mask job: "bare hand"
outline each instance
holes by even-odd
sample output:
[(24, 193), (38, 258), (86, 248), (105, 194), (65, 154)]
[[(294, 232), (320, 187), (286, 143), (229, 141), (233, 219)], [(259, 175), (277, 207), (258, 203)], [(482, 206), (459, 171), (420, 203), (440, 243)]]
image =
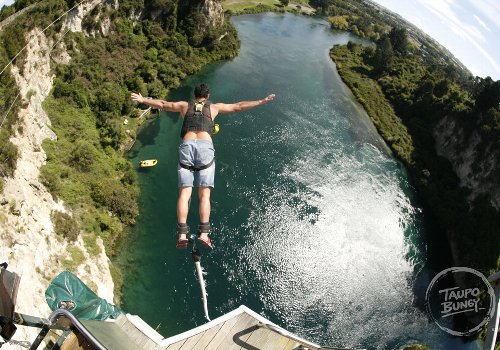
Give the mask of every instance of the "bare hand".
[(268, 102), (273, 100), (275, 96), (275, 94), (271, 94), (269, 95), (265, 98), (262, 100), (261, 101), (262, 104), (264, 104)]
[(143, 103), (145, 99), (140, 93), (131, 93), (131, 96), (132, 100), (133, 100), (139, 103)]

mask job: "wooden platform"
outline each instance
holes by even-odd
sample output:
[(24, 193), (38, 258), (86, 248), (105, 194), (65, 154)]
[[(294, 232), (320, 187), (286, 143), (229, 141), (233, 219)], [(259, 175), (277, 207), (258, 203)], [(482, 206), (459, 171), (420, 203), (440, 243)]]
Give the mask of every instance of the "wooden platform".
[(265, 327), (261, 319), (256, 318), (254, 313), (243, 309), (237, 309), (240, 313), (236, 314), (232, 317), (226, 319), (214, 320), (214, 323), (210, 322), (208, 329), (195, 329), (177, 336), (165, 339), (164, 344), (161, 349), (175, 350), (202, 349), (209, 350), (222, 349), (226, 350), (247, 349), (266, 349), (281, 350), (304, 349), (319, 349), (319, 346), (311, 347), (312, 344), (305, 341), (299, 342), (295, 339), (285, 336)]
[(205, 324), (185, 332), (165, 339), (137, 316), (130, 315), (122, 316), (114, 322), (86, 321), (85, 326), (108, 350), (121, 349), (176, 350), (213, 350), (217, 349), (228, 350), (244, 349), (249, 350), (263, 350), (322, 349), (319, 345), (307, 341), (273, 324), (263, 317), (243, 306)]

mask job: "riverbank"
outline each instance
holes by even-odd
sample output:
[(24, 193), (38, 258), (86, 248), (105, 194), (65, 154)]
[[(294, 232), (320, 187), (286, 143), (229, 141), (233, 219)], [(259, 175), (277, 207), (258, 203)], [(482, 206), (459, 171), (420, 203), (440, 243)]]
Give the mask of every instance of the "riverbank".
[[(336, 65), (340, 76), (366, 110), (381, 135), (396, 155), (405, 165), (409, 171), (414, 185), (439, 224), (441, 233), (447, 239), (455, 265), (473, 267), (488, 275), (498, 270), (500, 261), (497, 248), (499, 239), (492, 228), (498, 226), (498, 215), (494, 214), (495, 209), (485, 201), (475, 201), (474, 205), (469, 204), (469, 191), (458, 183), (457, 176), (448, 162), (437, 154), (433, 146), (435, 142), (431, 136), (437, 137), (431, 121), (422, 119), (418, 120), (408, 115), (402, 118), (397, 115), (386, 95), (388, 89), (394, 90), (391, 83), (400, 77), (384, 76), (377, 81), (378, 74), (371, 64), (370, 56), (374, 52), (357, 45), (335, 46), (329, 53)], [(415, 60), (407, 62), (401, 57), (394, 66), (393, 71), (410, 71), (405, 65), (411, 66), (415, 76), (405, 77), (408, 85), (418, 85), (417, 76), (426, 70), (425, 66)], [(408, 86), (401, 86), (398, 91), (406, 91), (400, 95), (393, 92), (391, 97), (399, 106), (400, 110), (405, 109), (403, 100), (408, 99)], [(427, 113), (431, 114), (432, 108), (443, 108), (427, 106)], [(380, 80), (390, 87), (380, 85)], [(460, 108), (458, 102), (453, 108)], [(442, 100), (446, 101), (445, 95)]]
[(289, 2), (285, 7), (280, 1), (276, 0), (225, 0), (222, 4), (225, 11), (231, 15), (235, 15), (252, 14), (268, 12), (289, 12), (306, 15), (313, 15), (317, 12), (315, 9), (309, 6), (307, 1), (302, 0)]

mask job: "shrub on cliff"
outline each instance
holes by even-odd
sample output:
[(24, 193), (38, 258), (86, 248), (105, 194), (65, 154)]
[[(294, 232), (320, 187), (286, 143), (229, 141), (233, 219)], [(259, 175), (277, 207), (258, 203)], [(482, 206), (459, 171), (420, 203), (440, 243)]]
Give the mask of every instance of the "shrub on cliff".
[(17, 160), (18, 155), (18, 151), (17, 147), (9, 141), (9, 136), (8, 132), (4, 129), (0, 129), (0, 176), (4, 177), (7, 176), (12, 176), (14, 171)]
[(57, 211), (52, 211), (51, 215), (52, 221), (54, 225), (54, 229), (56, 234), (70, 241), (75, 241), (78, 237), (80, 231), (77, 222), (73, 217), (66, 213), (55, 210)]
[(94, 184), (91, 195), (95, 202), (105, 207), (113, 213), (117, 215), (124, 224), (133, 224), (138, 213), (138, 206), (135, 199), (135, 194), (125, 188), (118, 182), (111, 180), (103, 180), (105, 181), (100, 181)]

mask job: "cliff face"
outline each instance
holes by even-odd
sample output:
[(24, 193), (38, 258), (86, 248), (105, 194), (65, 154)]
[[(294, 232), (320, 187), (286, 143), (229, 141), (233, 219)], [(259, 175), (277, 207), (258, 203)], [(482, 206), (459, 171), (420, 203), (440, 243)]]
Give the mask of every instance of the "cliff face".
[[(50, 311), (44, 299), (44, 292), (51, 280), (63, 269), (63, 261), (69, 258), (67, 252), (69, 245), (77, 246), (85, 256), (85, 262), (78, 267), (78, 274), (85, 281), (94, 287), (100, 296), (112, 302), (114, 285), (109, 271), (108, 260), (101, 239), (97, 243), (102, 252), (97, 256), (91, 256), (86, 249), (81, 236), (75, 243), (68, 243), (55, 234), (51, 214), (54, 210), (66, 212), (63, 202), (56, 202), (39, 180), (40, 168), (46, 161), (46, 155), (42, 147), (43, 140), (47, 138), (54, 140), (56, 136), (50, 128), (51, 122), (41, 106), (52, 88), (53, 76), (51, 72), (51, 61), (62, 62), (69, 60), (64, 45), (46, 37), (38, 28), (26, 34), (29, 44), (26, 50), (27, 56), (22, 70), (15, 66), (11, 70), (19, 87), (24, 104), (18, 115), (17, 131), (10, 139), (18, 148), (19, 154), (16, 170), (12, 178), (6, 178), (4, 191), (0, 198), (0, 242), (1, 260), (9, 263), (9, 269), (21, 275), (21, 282), (17, 300), (17, 311), (31, 315), (47, 317)], [(33, 339), (36, 335), (36, 330), (28, 327), (19, 327), (15, 340)], [(58, 54), (51, 55), (57, 49)]]
[(202, 30), (207, 27), (218, 27), (222, 25), (224, 21), (224, 14), (222, 5), (220, 1), (212, 0), (207, 0), (202, 2), (198, 9), (201, 13), (203, 15), (202, 18), (205, 19), (205, 22), (199, 23), (198, 30)]
[(434, 136), (437, 153), (450, 161), (456, 174), (460, 180), (461, 186), (465, 187), (471, 190), (471, 194), (469, 198), (471, 201), (481, 195), (485, 195), (496, 209), (500, 209), (500, 189), (498, 177), (500, 165), (500, 150), (492, 145), (482, 145), (481, 137), (476, 130), (471, 133), (464, 130), (460, 123), (452, 117), (444, 117), (437, 125), (434, 131)]
[(221, 2), (220, 0), (193, 0), (191, 1), (179, 1), (178, 21), (187, 33), (191, 43), (195, 46), (200, 46), (209, 40), (209, 34), (215, 30), (220, 29), (224, 24), (224, 13)]

